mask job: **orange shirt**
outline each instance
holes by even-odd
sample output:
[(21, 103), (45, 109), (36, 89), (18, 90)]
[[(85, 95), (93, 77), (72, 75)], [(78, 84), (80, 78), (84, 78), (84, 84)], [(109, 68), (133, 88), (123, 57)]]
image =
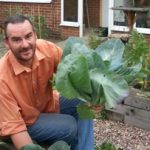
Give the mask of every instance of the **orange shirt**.
[(59, 99), (59, 95), (56, 91), (55, 95), (50, 84), (49, 80), (52, 79), (53, 74), (56, 70), (57, 66), (60, 61), (62, 54), (62, 50), (55, 45), (50, 42), (42, 40), (37, 40), (37, 46), (33, 63), (32, 69), (26, 67), (18, 63), (13, 53), (9, 50), (0, 61), (0, 136), (4, 136), (9, 135), (23, 131), (27, 130), (26, 125), (32, 124), (37, 118), (41, 112), (59, 112), (59, 105), (58, 101)]

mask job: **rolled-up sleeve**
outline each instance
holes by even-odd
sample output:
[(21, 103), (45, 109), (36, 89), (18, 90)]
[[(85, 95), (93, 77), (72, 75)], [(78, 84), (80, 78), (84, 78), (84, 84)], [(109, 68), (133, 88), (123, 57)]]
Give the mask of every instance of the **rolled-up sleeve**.
[(21, 115), (20, 111), (21, 111), (15, 100), (14, 96), (11, 93), (11, 92), (7, 86), (4, 82), (0, 81), (0, 113), (0, 136), (7, 136), (27, 130), (26, 127), (25, 123)]

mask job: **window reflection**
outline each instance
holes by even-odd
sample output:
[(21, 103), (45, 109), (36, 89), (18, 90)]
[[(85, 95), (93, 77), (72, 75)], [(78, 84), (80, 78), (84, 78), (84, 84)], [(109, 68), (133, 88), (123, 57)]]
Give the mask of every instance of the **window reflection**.
[(150, 13), (149, 11), (146, 12), (137, 12), (136, 15), (136, 27), (141, 28), (150, 28), (150, 15), (149, 17)]
[[(143, 28), (150, 28), (150, 9), (149, 11), (143, 12), (137, 12), (136, 15), (136, 27)], [(139, 2), (137, 3), (137, 7), (150, 7), (150, 0), (141, 0), (136, 2)]]
[(77, 22), (78, 20), (78, 0), (64, 0), (64, 21)]
[[(127, 21), (123, 11), (121, 10), (114, 10), (114, 25), (121, 26), (127, 26)], [(114, 0), (114, 7), (123, 6), (124, 6), (124, 0)]]
[[(150, 9), (149, 11), (143, 12), (136, 12), (136, 18), (135, 23), (136, 27), (141, 28), (150, 28)], [(114, 0), (114, 7), (122, 6), (129, 7), (134, 5), (136, 7), (150, 7), (150, 0), (146, 0), (140, 1), (141, 2), (140, 4), (138, 3), (138, 5), (135, 5), (133, 1), (131, 0)], [(123, 11), (121, 10), (114, 10), (114, 25), (119, 26), (128, 26), (127, 19)], [(138, 0), (137, 3), (138, 2), (139, 2)]]

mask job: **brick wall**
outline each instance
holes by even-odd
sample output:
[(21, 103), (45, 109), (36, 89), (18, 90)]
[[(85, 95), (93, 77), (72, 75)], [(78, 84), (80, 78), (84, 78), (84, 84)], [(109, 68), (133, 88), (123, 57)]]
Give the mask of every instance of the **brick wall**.
[[(68, 27), (60, 26), (60, 22), (61, 16), (60, 18), (61, 12), (61, 4), (60, 0), (53, 0), (52, 3), (48, 4), (38, 3), (24, 3), (6, 2), (0, 2), (0, 24), (1, 24), (3, 19), (11, 13), (11, 14), (18, 10), (21, 11), (22, 14), (29, 14), (38, 16), (39, 15), (44, 16), (46, 20), (46, 24), (47, 24), (49, 30), (48, 31), (50, 37), (66, 39), (68, 36), (79, 36), (79, 28), (72, 27)], [(100, 0), (87, 0), (88, 12), (88, 16), (84, 15), (84, 21), (85, 22), (87, 26), (87, 16), (89, 19), (90, 27), (98, 27), (99, 25), (100, 20), (99, 14), (100, 16), (100, 10), (99, 12), (100, 6)], [(84, 7), (85, 9), (86, 8), (86, 1), (84, 1)], [(85, 15), (86, 11), (84, 8), (85, 11)]]
[(79, 36), (79, 28), (75, 27), (68, 27), (62, 26), (61, 29), (61, 38), (62, 36), (64, 40), (65, 39), (70, 36)]
[[(87, 0), (87, 4), (85, 0), (84, 2), (84, 22), (87, 28), (88, 26), (91, 27), (98, 27), (100, 24), (100, 4), (101, 0)], [(88, 24), (89, 21), (89, 26)]]
[[(26, 14), (36, 16), (41, 15), (39, 16), (44, 16), (46, 20), (47, 25), (48, 25), (50, 37), (51, 35), (52, 37), (55, 30), (58, 33), (55, 35), (60, 35), (59, 31), (60, 17), (60, 4), (59, 0), (56, 0), (49, 4), (48, 4), (26, 3), (13, 3), (1, 2), (0, 5), (0, 21), (2, 21), (3, 20), (5, 16), (9, 16), (9, 14), (13, 14), (15, 12), (19, 10), (22, 14)], [(58, 17), (55, 16), (58, 15)]]

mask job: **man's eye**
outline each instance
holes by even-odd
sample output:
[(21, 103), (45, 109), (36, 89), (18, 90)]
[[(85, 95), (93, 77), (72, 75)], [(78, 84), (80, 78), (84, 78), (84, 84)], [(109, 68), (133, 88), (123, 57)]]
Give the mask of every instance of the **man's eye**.
[(20, 39), (12, 39), (13, 42), (20, 42), (22, 40)]
[(26, 39), (30, 39), (32, 36), (32, 34), (28, 34), (26, 37)]

